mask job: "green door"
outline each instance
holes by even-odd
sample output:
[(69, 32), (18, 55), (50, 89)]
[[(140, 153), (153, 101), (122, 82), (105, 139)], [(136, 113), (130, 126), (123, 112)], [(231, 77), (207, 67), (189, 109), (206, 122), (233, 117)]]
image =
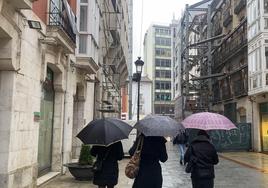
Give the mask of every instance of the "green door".
[(38, 154), (38, 176), (42, 175), (50, 171), (51, 169), (52, 148), (53, 128), (53, 116), (54, 100), (53, 79), (53, 73), (48, 67), (47, 72), (47, 76), (46, 80), (43, 85), (42, 93), (41, 106), (40, 112), (41, 114), (39, 132)]

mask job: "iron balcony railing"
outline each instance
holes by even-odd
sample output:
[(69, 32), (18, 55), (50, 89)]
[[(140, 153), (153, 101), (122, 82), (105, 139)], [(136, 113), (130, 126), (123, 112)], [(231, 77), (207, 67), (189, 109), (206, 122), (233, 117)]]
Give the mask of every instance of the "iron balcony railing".
[(246, 5), (246, 0), (242, 0), (238, 1), (234, 1), (238, 3), (235, 5), (234, 13), (236, 14), (239, 14), (241, 11)]
[(242, 80), (238, 80), (238, 81), (233, 82), (233, 87), (234, 95), (236, 96), (240, 96), (246, 94), (247, 92), (245, 89), (244, 84)]
[(219, 48), (214, 51), (212, 59), (214, 63), (212, 69), (216, 71), (217, 67), (229, 60), (235, 53), (243, 48), (247, 43), (247, 23), (245, 19), (238, 28), (237, 28), (224, 40)]
[(223, 26), (226, 27), (227, 27), (232, 20), (233, 16), (230, 12), (231, 9), (229, 7), (223, 14)]
[(50, 0), (50, 10), (48, 14), (49, 14), (49, 21), (48, 25), (51, 26), (57, 26), (63, 29), (66, 33), (71, 39), (75, 44), (76, 40), (76, 34), (73, 32), (71, 24), (68, 18), (66, 10), (63, 8), (59, 8), (64, 6), (63, 5), (62, 1), (59, 1), (62, 3), (58, 4), (57, 4), (55, 0)]

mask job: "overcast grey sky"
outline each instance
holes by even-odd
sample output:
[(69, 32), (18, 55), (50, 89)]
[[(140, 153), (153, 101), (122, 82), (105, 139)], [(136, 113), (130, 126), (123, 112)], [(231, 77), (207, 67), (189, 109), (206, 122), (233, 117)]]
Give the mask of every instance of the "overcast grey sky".
[[(177, 20), (181, 14), (182, 10), (184, 9), (186, 4), (190, 5), (200, 1), (201, 0), (133, 0), (133, 61), (135, 61), (136, 60), (138, 56), (142, 56), (143, 52), (142, 51), (142, 47), (143, 43), (144, 35), (146, 31), (149, 27), (151, 23), (163, 23), (170, 24), (174, 13)], [(142, 21), (143, 19), (142, 25), (142, 29), (141, 28), (141, 17), (143, 17)], [(142, 3), (143, 5), (143, 16), (142, 15)], [(141, 31), (142, 30), (142, 37), (141, 34), (140, 36)]]

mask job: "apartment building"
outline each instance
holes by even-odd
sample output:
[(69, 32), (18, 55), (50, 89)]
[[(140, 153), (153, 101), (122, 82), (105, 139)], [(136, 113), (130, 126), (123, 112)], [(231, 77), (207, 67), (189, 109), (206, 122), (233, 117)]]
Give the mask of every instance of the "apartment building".
[(144, 40), (144, 63), (145, 61), (144, 70), (144, 75), (149, 77), (148, 78), (153, 81), (153, 90), (152, 94), (153, 114), (163, 115), (167, 115), (173, 117), (174, 117), (174, 104), (171, 99), (172, 89), (171, 90), (172, 82), (172, 66), (171, 43), (171, 26), (159, 25), (155, 24), (150, 26), (145, 35)]
[(1, 98), (0, 107), (0, 158), (2, 162), (0, 169), (0, 187), (6, 188), (11, 187), (35, 187), (43, 182), (41, 180), (66, 172), (63, 164), (70, 162), (73, 158), (77, 158), (81, 142), (75, 137), (77, 132), (83, 128), (86, 124), (94, 118), (112, 116), (120, 117), (120, 103), (121, 99), (120, 90), (124, 85), (128, 76), (127, 63), (129, 55), (128, 42), (128, 1), (123, 0), (119, 1), (71, 0), (44, 0), (40, 1), (24, 0), (0, 0), (0, 78), (1, 82), (0, 93)]
[[(248, 19), (246, 1), (242, 0), (219, 0), (207, 1), (203, 0), (193, 5), (187, 5), (185, 9), (186, 14), (182, 18), (181, 25), (183, 28), (181, 32), (182, 36), (186, 36), (187, 40), (182, 37), (180, 42), (186, 47), (182, 48), (183, 54), (180, 56), (185, 59), (182, 63), (182, 69), (187, 76), (182, 80), (184, 90), (186, 94), (185, 107), (191, 106), (190, 94), (191, 86), (196, 92), (196, 101), (194, 104), (195, 108), (191, 108), (191, 112), (205, 111), (207, 110), (223, 114), (236, 123), (251, 123), (254, 116), (252, 113), (252, 98), (248, 96), (248, 80), (249, 76), (248, 67), (248, 61), (251, 61), (248, 55), (248, 37), (250, 41), (250, 33), (254, 33), (256, 28), (250, 31), (248, 23)], [(252, 133), (251, 137), (253, 140), (255, 150), (258, 150), (257, 143), (259, 139), (254, 135), (259, 133), (255, 123), (252, 123)], [(190, 78), (191, 74), (187, 75), (194, 66), (199, 72), (199, 76)], [(197, 40), (191, 43), (191, 33), (198, 34)], [(196, 49), (196, 54), (190, 54), (190, 49)], [(255, 58), (260, 58), (259, 52)], [(192, 12), (196, 12), (195, 19)], [(189, 31), (189, 35), (185, 34)]]
[(252, 108), (252, 111), (248, 113), (250, 113), (252, 117), (252, 123), (254, 126), (254, 146), (255, 150), (264, 152), (268, 152), (268, 141), (267, 112), (268, 101), (267, 97), (268, 87), (268, 76), (267, 72), (268, 68), (268, 47), (267, 43), (268, 25), (268, 0), (247, 0), (247, 17), (248, 45), (248, 93)]

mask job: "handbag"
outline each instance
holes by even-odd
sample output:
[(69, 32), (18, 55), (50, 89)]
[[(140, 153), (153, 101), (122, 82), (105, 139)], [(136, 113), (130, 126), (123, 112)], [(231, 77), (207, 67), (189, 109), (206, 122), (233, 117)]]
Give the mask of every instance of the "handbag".
[(189, 146), (190, 148), (189, 147), (190, 151), (190, 159), (186, 166), (185, 171), (187, 173), (191, 173), (192, 172), (195, 165), (198, 159), (195, 155), (194, 155), (192, 146)]
[(138, 140), (138, 143), (135, 151), (133, 155), (130, 160), (126, 166), (125, 170), (125, 174), (128, 178), (133, 179), (138, 175), (139, 168), (140, 162), (140, 157), (142, 149), (144, 139), (143, 136)]
[(99, 158), (99, 156), (97, 156), (97, 159), (94, 163), (92, 167), (92, 169), (94, 172), (98, 172), (102, 170), (103, 166), (103, 161), (105, 161), (109, 153), (110, 149), (106, 152), (106, 153), (104, 158), (102, 159)]

